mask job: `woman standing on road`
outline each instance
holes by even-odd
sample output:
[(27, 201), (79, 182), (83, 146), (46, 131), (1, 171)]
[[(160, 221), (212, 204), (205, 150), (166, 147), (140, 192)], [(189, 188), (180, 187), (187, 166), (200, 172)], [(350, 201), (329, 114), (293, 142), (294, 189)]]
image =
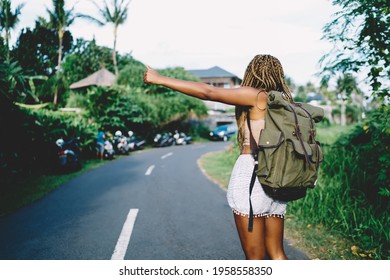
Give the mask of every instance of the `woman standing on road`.
[(144, 82), (164, 86), (196, 98), (224, 103), (236, 106), (236, 117), (238, 128), (238, 141), (241, 151), (232, 172), (227, 193), (228, 202), (234, 213), (234, 218), (242, 246), (247, 259), (265, 259), (267, 255), (272, 259), (287, 259), (283, 246), (284, 219), (287, 203), (272, 199), (265, 194), (258, 180), (256, 180), (251, 197), (254, 216), (253, 230), (248, 232), (249, 202), (249, 187), (254, 165), (254, 160), (251, 155), (248, 125), (246, 120), (250, 112), (250, 123), (252, 132), (255, 139), (259, 139), (260, 133), (265, 124), (265, 114), (267, 99), (267, 92), (274, 90), (285, 93), (292, 100), (291, 92), (286, 84), (282, 67), (278, 59), (270, 55), (256, 55), (247, 67), (241, 87), (229, 89), (214, 87), (203, 83), (180, 80), (160, 75), (148, 66), (144, 76)]

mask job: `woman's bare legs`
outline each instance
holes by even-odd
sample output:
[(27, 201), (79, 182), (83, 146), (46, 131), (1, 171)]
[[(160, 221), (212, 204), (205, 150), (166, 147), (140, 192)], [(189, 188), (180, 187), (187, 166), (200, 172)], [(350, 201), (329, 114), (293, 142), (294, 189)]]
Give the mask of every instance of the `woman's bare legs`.
[(253, 225), (253, 231), (251, 232), (248, 231), (248, 217), (241, 216), (234, 213), (234, 217), (241, 243), (243, 249), (247, 260), (260, 260), (265, 259), (266, 255), (265, 238), (265, 218), (255, 218)]
[(234, 217), (241, 243), (243, 249), (247, 260), (260, 260), (265, 259), (267, 254), (272, 259), (279, 259), (277, 260), (288, 259), (284, 252), (283, 243), (284, 219), (275, 217), (263, 218), (254, 218), (253, 229), (252, 233), (248, 231), (248, 217), (238, 215), (234, 213)]
[(265, 245), (267, 253), (272, 260), (286, 260), (288, 259), (284, 251), (283, 244), (284, 222), (284, 218), (272, 217), (268, 217), (265, 222)]

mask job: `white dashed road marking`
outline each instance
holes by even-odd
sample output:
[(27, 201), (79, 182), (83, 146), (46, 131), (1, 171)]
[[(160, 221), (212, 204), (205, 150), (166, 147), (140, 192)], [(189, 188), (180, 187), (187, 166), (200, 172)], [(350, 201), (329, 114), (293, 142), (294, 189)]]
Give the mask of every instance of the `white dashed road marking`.
[(123, 260), (127, 251), (128, 246), (132, 233), (136, 219), (139, 209), (130, 209), (129, 214), (128, 212), (127, 218), (124, 224), (120, 235), (113, 253), (111, 259), (112, 260)]
[(155, 165), (151, 165), (147, 170), (145, 174), (147, 176), (151, 175), (152, 172), (155, 167)]
[(173, 153), (171, 152), (167, 154), (166, 154), (161, 157), (161, 159), (164, 159), (168, 157), (173, 155)]

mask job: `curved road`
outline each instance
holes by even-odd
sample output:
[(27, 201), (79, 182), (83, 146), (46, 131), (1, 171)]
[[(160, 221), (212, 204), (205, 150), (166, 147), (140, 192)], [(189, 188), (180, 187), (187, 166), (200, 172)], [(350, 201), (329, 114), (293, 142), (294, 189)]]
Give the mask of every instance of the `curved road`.
[[(6, 217), (0, 218), (0, 259), (24, 259), (28, 260), (41, 259), (73, 260), (82, 259), (86, 260), (107, 259), (175, 260), (208, 259), (212, 260), (227, 259), (245, 259), (234, 224), (232, 213), (226, 201), (226, 192), (204, 176), (197, 165), (197, 159), (205, 153), (226, 148), (228, 144), (219, 142), (211, 143), (153, 149), (132, 154), (88, 172), (74, 179), (40, 200)], [(289, 259), (308, 259), (306, 255), (285, 244)]]

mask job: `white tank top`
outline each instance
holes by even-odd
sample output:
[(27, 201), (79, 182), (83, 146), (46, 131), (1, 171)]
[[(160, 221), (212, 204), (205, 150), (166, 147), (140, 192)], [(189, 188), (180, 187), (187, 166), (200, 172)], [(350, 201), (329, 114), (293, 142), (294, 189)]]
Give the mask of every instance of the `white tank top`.
[[(261, 131), (265, 126), (265, 120), (263, 119), (257, 119), (253, 120), (250, 120), (252, 134), (257, 144), (258, 144), (259, 139)], [(250, 134), (248, 126), (246, 120), (245, 122), (245, 127), (244, 140), (243, 145), (250, 145)]]

